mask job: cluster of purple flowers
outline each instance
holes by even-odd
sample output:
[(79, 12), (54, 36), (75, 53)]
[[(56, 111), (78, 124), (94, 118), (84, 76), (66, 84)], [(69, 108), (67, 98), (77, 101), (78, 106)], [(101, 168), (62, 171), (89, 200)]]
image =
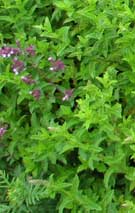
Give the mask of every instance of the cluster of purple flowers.
[(24, 50), (22, 51), (19, 46), (20, 46), (19, 43), (17, 48), (6, 46), (5, 46), (1, 48), (0, 49), (0, 56), (4, 58), (12, 56), (15, 56), (20, 54), (24, 52), (26, 52), (28, 55), (33, 56), (35, 55), (35, 51), (34, 46), (31, 45)]
[[(19, 58), (20, 55), (24, 55), (26, 54), (28, 56), (35, 56), (35, 49), (33, 45), (28, 46), (28, 47), (23, 50), (22, 50), (20, 46), (20, 42), (18, 40), (16, 43), (17, 47), (13, 48), (15, 47), (6, 46), (6, 45), (1, 48), (0, 49), (0, 56), (4, 58), (8, 58), (13, 57), (12, 64), (12, 71), (17, 75), (21, 72), (25, 70), (25, 63), (21, 60)], [(61, 59), (56, 60), (52, 57), (49, 57), (48, 60), (49, 61), (51, 65), (50, 70), (55, 72), (57, 71), (64, 70), (65, 66), (63, 62), (63, 61), (59, 60)], [(25, 83), (29, 85), (37, 83), (36, 82), (32, 77), (31, 75), (26, 75), (28, 76), (23, 76), (22, 75), (21, 80)], [(68, 89), (70, 90), (65, 90), (64, 95), (62, 99), (63, 101), (67, 101), (71, 97), (73, 93), (73, 89)], [(35, 89), (29, 93), (35, 98), (35, 100), (39, 100), (41, 93), (39, 89)]]
[[(60, 70), (64, 70), (65, 66), (63, 62), (60, 60), (56, 60), (52, 57), (49, 57), (48, 60), (51, 64), (50, 70), (55, 72)], [(64, 101), (68, 101), (69, 99), (73, 94), (73, 89), (68, 89), (70, 90), (65, 90), (64, 95), (62, 99)]]
[(26, 48), (26, 50), (27, 54), (31, 56), (35, 56), (35, 50), (33, 45), (30, 45), (30, 46)]
[[(4, 58), (10, 58), (11, 56), (13, 57), (12, 64), (12, 71), (17, 75), (22, 71), (26, 70), (25, 69), (25, 63), (17, 57), (20, 55), (28, 54), (26, 55), (29, 56), (35, 56), (35, 49), (33, 45), (28, 46), (26, 49), (22, 50), (21, 50), (20, 46), (20, 42), (18, 41), (16, 42), (17, 46), (16, 48), (7, 46), (5, 46), (1, 48), (0, 49), (0, 56)], [(25, 83), (30, 85), (36, 83), (36, 82), (33, 78), (32, 80), (32, 76), (28, 75), (29, 76), (22, 76), (21, 78), (24, 83), (25, 81)], [(31, 93), (33, 97), (37, 100), (38, 100), (40, 96), (39, 92), (38, 91), (38, 95), (36, 91), (37, 90), (33, 90)]]
[(23, 70), (24, 70), (24, 62), (20, 60), (17, 59), (19, 58), (14, 58), (13, 61), (12, 68), (13, 72), (17, 75)]
[(17, 56), (22, 55), (20, 54), (25, 54), (25, 53), (30, 56), (34, 56), (35, 54), (35, 50), (34, 46), (30, 45), (30, 46), (23, 50), (21, 50), (20, 45), (20, 43), (18, 42), (16, 42), (18, 47), (14, 48), (14, 47), (5, 46), (1, 48), (0, 49), (0, 56), (4, 58), (8, 58), (12, 56), (15, 58), (13, 58), (12, 71), (17, 75), (22, 71), (25, 69), (25, 65), (23, 61), (19, 60)]
[(17, 55), (21, 53), (20, 49), (18, 48), (16, 48), (4, 46), (5, 47), (0, 48), (0, 56), (2, 56), (4, 58), (9, 57), (13, 55)]
[(64, 63), (60, 60), (54, 60), (51, 56), (50, 58), (49, 56), (48, 61), (50, 61), (51, 65), (50, 70), (53, 71), (63, 70), (65, 67)]

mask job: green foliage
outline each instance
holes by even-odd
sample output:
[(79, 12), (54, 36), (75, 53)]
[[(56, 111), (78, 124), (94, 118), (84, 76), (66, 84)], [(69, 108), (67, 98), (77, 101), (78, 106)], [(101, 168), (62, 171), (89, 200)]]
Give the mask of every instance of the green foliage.
[[(57, 212), (64, 213), (90, 213), (135, 213), (135, 208), (135, 121), (135, 20), (135, 2), (127, 0), (86, 0), (82, 1), (58, 0), (0, 0), (0, 41), (1, 45), (0, 54), (0, 213), (52, 213)], [(9, 55), (3, 55), (3, 50), (8, 47), (20, 52)], [(17, 63), (22, 63), (22, 68), (18, 67)]]

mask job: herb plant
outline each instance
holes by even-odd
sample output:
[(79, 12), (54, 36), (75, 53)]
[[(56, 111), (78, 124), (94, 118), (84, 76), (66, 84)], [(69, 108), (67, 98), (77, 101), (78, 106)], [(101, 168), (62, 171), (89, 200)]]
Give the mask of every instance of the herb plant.
[(63, 213), (99, 213), (135, 213), (135, 208), (135, 2), (131, 0), (78, 0), (74, 1), (68, 0), (0, 0), (0, 81), (0, 213), (52, 213), (56, 212)]

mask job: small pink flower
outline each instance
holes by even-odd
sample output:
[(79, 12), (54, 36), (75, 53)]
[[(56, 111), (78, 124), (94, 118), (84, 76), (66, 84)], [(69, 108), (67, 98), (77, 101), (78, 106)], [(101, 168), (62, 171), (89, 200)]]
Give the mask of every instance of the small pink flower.
[(7, 128), (5, 127), (0, 127), (0, 137), (2, 137), (5, 133), (7, 130)]
[(31, 44), (27, 49), (26, 47), (26, 51), (29, 55), (34, 56), (35, 54), (35, 50), (33, 46)]
[(60, 60), (54, 60), (51, 56), (50, 58), (49, 56), (48, 61), (50, 61), (51, 65), (50, 70), (53, 71), (63, 70), (65, 67), (64, 63)]
[(29, 74), (28, 76), (22, 76), (21, 78), (24, 83), (25, 81), (25, 83), (30, 85), (35, 83), (37, 82), (33, 79), (32, 78)]
[(41, 95), (41, 93), (39, 89), (34, 89), (36, 90), (30, 91), (30, 93), (36, 100), (40, 100), (39, 99)]
[(16, 58), (14, 58), (13, 60), (13, 64), (12, 67), (13, 71), (17, 76), (23, 69), (24, 71), (24, 62), (19, 60)]
[(64, 95), (65, 96), (61, 99), (64, 101), (68, 101), (69, 99), (73, 94), (73, 89), (68, 89), (70, 90), (65, 90)]

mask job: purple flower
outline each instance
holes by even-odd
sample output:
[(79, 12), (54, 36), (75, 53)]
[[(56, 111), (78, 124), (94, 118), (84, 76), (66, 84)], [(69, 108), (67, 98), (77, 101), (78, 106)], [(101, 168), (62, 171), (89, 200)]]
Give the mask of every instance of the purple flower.
[(12, 48), (11, 53), (11, 55), (19, 55), (21, 52), (22, 51), (18, 48)]
[(24, 62), (19, 60), (16, 58), (13, 59), (13, 63), (12, 67), (13, 71), (17, 76), (19, 73), (20, 72), (24, 69)]
[(10, 47), (4, 47), (0, 48), (0, 56), (5, 57), (3, 58), (10, 57), (12, 53), (12, 48)]
[(70, 90), (65, 90), (64, 95), (65, 96), (61, 99), (64, 101), (68, 101), (69, 99), (73, 94), (73, 89), (68, 89)]
[(20, 49), (18, 48), (14, 48), (5, 46), (5, 47), (0, 48), (0, 56), (5, 57), (3, 58), (10, 57), (12, 55), (17, 55), (21, 53)]
[(48, 61), (50, 61), (51, 65), (50, 70), (53, 71), (63, 70), (65, 67), (64, 63), (60, 60), (54, 60), (51, 56), (50, 58), (49, 56)]
[(22, 76), (21, 78), (24, 83), (25, 81), (25, 83), (30, 85), (36, 83), (36, 82), (33, 78), (32, 80), (32, 76), (28, 75), (29, 76)]
[(0, 127), (0, 137), (2, 137), (5, 133), (7, 130), (7, 128), (5, 127)]
[(31, 44), (27, 49), (26, 47), (26, 51), (29, 55), (34, 56), (35, 54), (35, 50), (33, 46)]
[(30, 93), (36, 100), (40, 100), (39, 99), (41, 95), (41, 93), (39, 89), (34, 89), (36, 90), (30, 91)]

